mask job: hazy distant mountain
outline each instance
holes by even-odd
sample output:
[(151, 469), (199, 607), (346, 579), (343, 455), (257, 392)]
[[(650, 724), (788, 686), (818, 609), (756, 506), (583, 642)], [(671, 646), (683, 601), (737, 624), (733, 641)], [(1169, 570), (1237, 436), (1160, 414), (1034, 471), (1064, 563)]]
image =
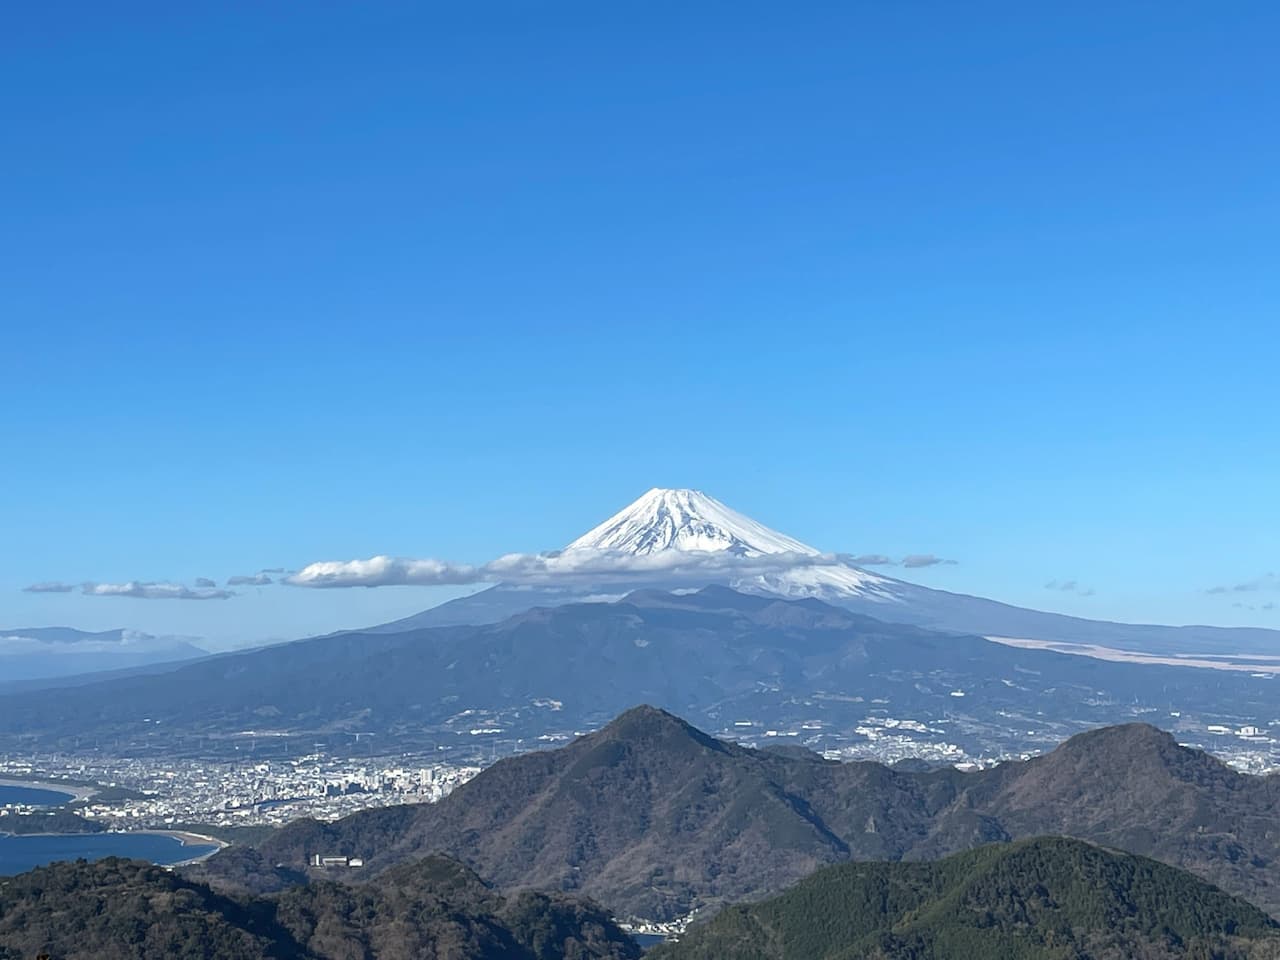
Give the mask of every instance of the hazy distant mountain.
[(1249, 904), (1185, 872), (1155, 862), (1068, 839), (1044, 838), (989, 846), (932, 863), (847, 864), (823, 869), (776, 898), (758, 904), (730, 908), (649, 955), (655, 960), (1037, 960), (1087, 957), (1096, 960), (1175, 960), (1213, 957), (1222, 960), (1280, 957), (1280, 926)]
[[(818, 549), (764, 526), (699, 491), (656, 488), (565, 547), (560, 557), (583, 559), (561, 564), (589, 571), (596, 556), (610, 560), (611, 573), (594, 581), (583, 574), (543, 585), (502, 584), (365, 632), (394, 632), (424, 627), (492, 623), (536, 606), (548, 606), (602, 597), (615, 599), (635, 589), (725, 584), (744, 592), (796, 598), (818, 598), (876, 618), (960, 633), (1088, 643), (1154, 653), (1211, 652), (1280, 652), (1280, 631), (1257, 628), (1181, 627), (1111, 623), (1025, 609), (985, 599), (933, 589), (862, 569), (851, 558), (825, 557)], [(716, 556), (741, 558), (758, 563), (717, 564)]]
[(986, 753), (1054, 742), (1083, 728), (1174, 710), (1246, 724), (1274, 714), (1275, 681), (1239, 673), (1103, 662), (881, 622), (814, 600), (787, 600), (712, 587), (690, 594), (639, 592), (618, 603), (586, 603), (531, 610), (498, 624), (379, 634), (343, 634), (203, 659), (162, 674), (126, 676), (67, 689), (0, 697), (0, 739), (19, 736), (25, 745), (72, 747), (85, 738), (115, 752), (235, 748), (228, 735), (259, 730), (280, 750), (291, 735), (309, 748), (317, 739), (345, 744), (353, 733), (377, 734), (380, 749), (474, 743), (471, 728), (499, 730), (507, 741), (594, 728), (636, 702), (652, 702), (718, 730), (746, 717), (762, 726), (796, 730), (806, 721), (830, 732), (850, 734), (874, 710), (931, 723), (935, 736)]
[(257, 850), (230, 848), (206, 863), (200, 873), (225, 883), (270, 887), (281, 883), (276, 863), (298, 872), (315, 853), (362, 856), (373, 872), (436, 851), (457, 857), (502, 886), (582, 892), (622, 915), (673, 917), (700, 905), (739, 901), (779, 890), (823, 865), (851, 859), (931, 859), (993, 841), (1057, 834), (1091, 840), (1181, 866), (1280, 915), (1280, 779), (1240, 775), (1204, 753), (1179, 747), (1170, 735), (1143, 724), (1108, 728), (1076, 736), (1046, 756), (977, 772), (906, 772), (874, 763), (834, 763), (816, 757), (752, 750), (714, 739), (665, 712), (642, 706), (564, 748), (500, 761), (438, 803), (366, 811), (332, 823), (299, 821), (281, 830)]
[(0, 629), (0, 683), (6, 684), (38, 679), (64, 677), (92, 672), (125, 669), (153, 664), (186, 660), (206, 655), (205, 651), (185, 639), (154, 636), (137, 631), (120, 629), (98, 632), (88, 632), (65, 627)]
[(113, 858), (95, 863), (61, 863), (7, 879), (0, 886), (0, 960), (24, 960), (43, 955), (64, 960), (409, 960), (638, 960), (640, 949), (598, 907), (565, 896), (529, 895), (504, 897), (459, 864), (443, 858), (428, 858), (382, 875), (375, 883), (357, 887), (320, 882), (270, 898), (235, 901), (150, 864)]

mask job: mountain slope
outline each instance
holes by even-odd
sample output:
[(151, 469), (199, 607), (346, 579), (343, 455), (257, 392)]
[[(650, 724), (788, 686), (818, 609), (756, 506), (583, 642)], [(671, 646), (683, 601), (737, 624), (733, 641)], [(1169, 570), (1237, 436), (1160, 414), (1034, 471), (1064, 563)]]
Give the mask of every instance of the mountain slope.
[(233, 900), (152, 865), (113, 858), (92, 863), (54, 864), (0, 883), (0, 960), (24, 960), (45, 953), (55, 960), (264, 960), (350, 960), (401, 960), (411, 957), (421, 960), (637, 960), (640, 950), (597, 907), (565, 897), (528, 894), (505, 898), (459, 864), (435, 856), (387, 873), (372, 884), (348, 885), (320, 882), (270, 898)]
[[(737, 899), (761, 888), (774, 889), (822, 864), (846, 858), (847, 847), (815, 818), (807, 816), (772, 764), (761, 763), (762, 755), (710, 738), (663, 712), (640, 707), (566, 749), (521, 756), (498, 763), (453, 794), (458, 800), (330, 823), (304, 822), (285, 828), (260, 848), (267, 861), (302, 866), (313, 851), (362, 851), (373, 870), (438, 850), (482, 867), (498, 885), (582, 891), (628, 913), (662, 917), (682, 913), (703, 897)], [(217, 877), (225, 864), (216, 858), (206, 868)]]
[(228, 738), (247, 730), (269, 731), (280, 756), (293, 738), (300, 744), (373, 732), (388, 749), (475, 745), (464, 710), (485, 712), (506, 741), (596, 727), (636, 702), (650, 702), (719, 731), (743, 717), (797, 733), (804, 722), (824, 736), (849, 737), (874, 709), (928, 723), (935, 739), (947, 739), (975, 752), (1023, 751), (1029, 743), (1051, 743), (1088, 726), (1126, 721), (1145, 711), (1205, 712), (1249, 724), (1272, 714), (1275, 687), (1267, 679), (1186, 668), (1109, 663), (883, 623), (813, 600), (787, 601), (714, 587), (693, 594), (637, 593), (620, 602), (579, 604), (531, 610), (499, 624), (385, 634), (343, 634), (210, 658), (161, 675), (124, 677), (59, 691), (0, 697), (0, 744), (67, 748), (87, 735), (114, 750), (235, 750)]
[(776, 891), (820, 865), (847, 860), (931, 859), (997, 840), (1061, 833), (1111, 845), (1181, 866), (1280, 915), (1280, 779), (1239, 775), (1203, 753), (1179, 747), (1167, 734), (1141, 724), (1081, 734), (1043, 757), (968, 774), (949, 768), (920, 774), (871, 763), (833, 763), (812, 755), (753, 750), (715, 740), (662, 711), (646, 707), (629, 711), (605, 728), (558, 750), (502, 760), (438, 803), (364, 812), (333, 823), (301, 822), (285, 827), (255, 851), (233, 848), (209, 860), (198, 872), (222, 883), (271, 886), (277, 862), (300, 871), (314, 853), (362, 856), (374, 871), (436, 851), (455, 856), (504, 886), (583, 892), (621, 914), (670, 919), (701, 905), (735, 901)]
[[(865, 570), (840, 555), (828, 554), (757, 522), (698, 490), (655, 488), (570, 544), (561, 553), (598, 555), (633, 575), (612, 574), (594, 583), (581, 577), (544, 584), (500, 584), (397, 621), (369, 628), (366, 632), (396, 632), (427, 627), (493, 623), (537, 606), (551, 606), (604, 596), (618, 598), (635, 589), (726, 585), (740, 591), (792, 598), (818, 598), (876, 618), (958, 633), (1096, 644), (1151, 653), (1280, 653), (1280, 631), (1257, 628), (1183, 627), (1113, 623), (1020, 608), (1000, 602), (939, 590)], [(714, 557), (739, 558), (743, 563), (704, 563)], [(686, 560), (677, 579), (671, 570)]]
[(691, 931), (678, 943), (660, 947), (651, 954), (653, 960), (877, 960), (945, 958), (952, 960), (1057, 960), (1064, 957), (1164, 960), (1213, 956), (1225, 960), (1280, 957), (1280, 926), (1252, 906), (1184, 872), (1151, 861), (1067, 839), (1038, 839), (986, 847), (929, 864), (850, 864), (823, 869), (776, 898), (756, 905), (729, 908)]

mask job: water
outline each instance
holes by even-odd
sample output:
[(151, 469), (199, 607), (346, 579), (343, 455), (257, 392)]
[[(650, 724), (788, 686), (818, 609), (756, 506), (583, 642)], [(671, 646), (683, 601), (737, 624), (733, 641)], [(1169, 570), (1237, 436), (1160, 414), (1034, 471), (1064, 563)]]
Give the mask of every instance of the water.
[(185, 844), (171, 836), (137, 833), (107, 833), (103, 834), (82, 834), (14, 836), (0, 835), (0, 876), (13, 875), (56, 861), (93, 860), (114, 856), (145, 860), (162, 865), (169, 865), (212, 853), (217, 848), (211, 845)]
[(9, 805), (48, 806), (60, 806), (73, 798), (73, 794), (33, 787), (0, 784), (0, 807)]

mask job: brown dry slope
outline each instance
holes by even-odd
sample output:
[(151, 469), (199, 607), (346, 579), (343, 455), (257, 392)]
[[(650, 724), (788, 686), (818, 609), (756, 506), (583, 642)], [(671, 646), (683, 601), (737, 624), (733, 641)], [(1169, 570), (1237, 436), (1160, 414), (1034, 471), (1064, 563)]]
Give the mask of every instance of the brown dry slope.
[(500, 761), (440, 803), (364, 812), (333, 823), (305, 821), (286, 827), (257, 850), (232, 849), (212, 859), (201, 873), (219, 882), (266, 888), (289, 880), (275, 865), (302, 872), (313, 852), (360, 855), (374, 872), (436, 851), (457, 857), (500, 886), (584, 892), (619, 913), (661, 918), (679, 915), (699, 905), (757, 897), (779, 890), (824, 864), (849, 860), (932, 859), (992, 841), (1060, 834), (1098, 842), (1181, 866), (1280, 916), (1280, 778), (1245, 777), (1202, 752), (1180, 748), (1169, 734), (1139, 723), (1095, 731), (1075, 737), (1046, 756), (974, 773), (901, 771), (873, 763), (832, 763), (818, 757), (752, 750), (715, 740), (663, 711), (643, 706), (627, 712), (605, 728), (558, 750)]

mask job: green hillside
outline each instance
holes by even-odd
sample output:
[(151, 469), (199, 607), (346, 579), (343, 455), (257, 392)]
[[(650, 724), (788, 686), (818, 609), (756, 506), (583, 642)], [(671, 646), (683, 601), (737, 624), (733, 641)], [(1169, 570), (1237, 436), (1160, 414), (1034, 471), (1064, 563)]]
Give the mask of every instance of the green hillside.
[(823, 869), (777, 897), (755, 905), (730, 907), (683, 938), (650, 954), (650, 960), (1046, 960), (1273, 960), (1280, 957), (1280, 926), (1256, 908), (1183, 871), (1146, 859), (1067, 839), (1051, 838), (988, 846), (930, 863), (851, 863)]

